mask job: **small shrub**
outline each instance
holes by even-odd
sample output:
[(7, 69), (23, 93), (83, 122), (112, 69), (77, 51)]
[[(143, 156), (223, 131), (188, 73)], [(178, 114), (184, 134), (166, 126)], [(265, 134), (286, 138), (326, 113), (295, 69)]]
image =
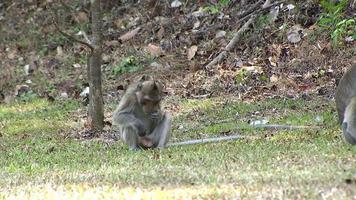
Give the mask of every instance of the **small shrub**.
[(144, 67), (143, 66), (137, 58), (133, 56), (131, 56), (124, 58), (120, 63), (120, 64), (115, 67), (114, 67), (112, 71), (114, 75), (120, 75), (120, 74), (128, 72), (129, 73), (135, 72), (143, 70)]
[(219, 0), (217, 4), (210, 6), (205, 7), (204, 6), (203, 11), (211, 14), (215, 14), (221, 12), (222, 8), (225, 7), (229, 4), (230, 0)]
[(28, 92), (24, 93), (19, 96), (20, 101), (26, 102), (30, 102), (37, 98), (39, 96), (31, 90)]
[(321, 0), (320, 4), (324, 10), (320, 17), (318, 21), (318, 25), (324, 30), (330, 31), (330, 37), (332, 42), (334, 46), (336, 46), (343, 43), (343, 38), (347, 37), (351, 37), (356, 40), (356, 23), (354, 19), (349, 18), (345, 18), (344, 13), (345, 9), (348, 4), (348, 0), (343, 0), (338, 3), (333, 3), (327, 0)]

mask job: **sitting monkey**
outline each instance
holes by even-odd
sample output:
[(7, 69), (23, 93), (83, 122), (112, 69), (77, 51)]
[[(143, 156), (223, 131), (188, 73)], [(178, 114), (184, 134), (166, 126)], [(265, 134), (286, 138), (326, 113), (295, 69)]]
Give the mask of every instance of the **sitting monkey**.
[(336, 105), (339, 117), (339, 121), (342, 125), (343, 135), (346, 141), (354, 146), (356, 143), (356, 65), (353, 65), (342, 77), (337, 88), (335, 99), (336, 99)]
[(160, 107), (160, 103), (162, 99), (162, 90), (161, 86), (158, 82), (147, 76), (143, 76), (138, 82), (130, 85), (126, 91), (117, 108), (113, 114), (113, 125), (119, 127), (121, 138), (124, 142), (128, 144), (130, 150), (136, 150), (148, 148), (161, 148), (165, 147), (170, 137), (171, 125), (171, 115), (163, 112)]

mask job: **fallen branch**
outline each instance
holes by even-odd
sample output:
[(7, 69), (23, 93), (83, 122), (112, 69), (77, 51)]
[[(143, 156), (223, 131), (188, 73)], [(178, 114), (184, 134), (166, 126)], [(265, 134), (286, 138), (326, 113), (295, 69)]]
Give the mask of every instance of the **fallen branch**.
[(239, 19), (247, 16), (248, 15), (249, 15), (254, 12), (259, 8), (260, 8), (263, 3), (263, 0), (260, 0), (254, 4), (246, 11), (237, 15), (236, 18), (240, 18)]
[(210, 69), (215, 65), (221, 62), (226, 56), (228, 51), (231, 51), (232, 49), (240, 39), (243, 33), (247, 30), (248, 30), (250, 24), (254, 22), (256, 18), (256, 15), (252, 15), (248, 21), (244, 24), (234, 36), (233, 38), (220, 54), (216, 57), (204, 68), (209, 69)]
[(226, 46), (222, 52), (220, 52), (218, 56), (213, 59), (210, 63), (205, 66), (205, 70), (206, 69), (210, 70), (214, 66), (222, 61), (226, 57), (228, 52), (232, 50), (234, 46), (238, 43), (241, 38), (242, 34), (248, 29), (250, 24), (254, 22), (258, 14), (259, 14), (268, 10), (273, 7), (285, 2), (285, 0), (278, 1), (274, 3), (270, 4), (269, 2), (271, 1), (267, 0), (266, 0), (262, 7), (261, 8), (262, 0), (260, 0), (252, 6), (252, 8), (245, 12), (240, 15), (240, 17), (242, 17), (237, 23), (244, 21), (247, 17), (251, 17), (250, 18), (239, 30), (234, 36), (227, 46)]
[[(251, 15), (255, 15), (266, 12), (266, 11), (271, 10), (269, 9), (278, 5), (280, 5), (280, 4), (285, 2), (285, 0), (278, 1), (274, 3), (270, 4), (268, 2), (268, 0), (267, 0), (262, 7), (255, 7), (259, 9), (257, 9), (252, 12), (247, 14), (247, 13), (246, 11), (246, 15), (241, 18), (237, 23), (243, 21), (247, 18), (251, 16)], [(267, 5), (266, 3), (267, 1)]]

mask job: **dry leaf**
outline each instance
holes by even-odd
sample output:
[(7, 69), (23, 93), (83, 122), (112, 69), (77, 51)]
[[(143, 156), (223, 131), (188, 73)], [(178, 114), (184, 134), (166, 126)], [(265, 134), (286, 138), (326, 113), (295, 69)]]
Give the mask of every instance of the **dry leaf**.
[(122, 29), (123, 21), (123, 20), (119, 18), (115, 20), (114, 21), (113, 23), (115, 24), (116, 28), (120, 29), (121, 27)]
[(162, 26), (157, 33), (157, 36), (160, 41), (163, 37), (165, 32), (165, 31), (163, 26)]
[(274, 83), (278, 81), (279, 80), (278, 76), (277, 76), (273, 74), (270, 78), (270, 82)]
[(139, 27), (138, 27), (135, 29), (130, 31), (119, 37), (119, 41), (120, 40), (123, 42), (131, 39), (138, 33), (141, 28)]
[(198, 49), (199, 48), (195, 45), (194, 45), (192, 46), (188, 49), (188, 54), (187, 52), (188, 55), (187, 56), (190, 61), (195, 55)]
[(10, 59), (14, 59), (16, 56), (17, 52), (15, 51), (11, 51), (8, 55), (7, 57)]
[(200, 25), (201, 24), (199, 20), (195, 22), (193, 26), (193, 29), (197, 29)]
[(163, 54), (163, 53), (162, 49), (158, 46), (151, 44), (149, 44), (146, 48), (147, 51), (153, 56), (157, 56), (157, 57)]
[(77, 23), (84, 23), (89, 21), (88, 18), (87, 14), (84, 12), (80, 12), (75, 16), (75, 21), (76, 19)]
[(76, 68), (81, 68), (81, 65), (79, 63), (75, 63), (74, 65), (73, 63), (73, 67)]
[(179, 0), (175, 0), (171, 3), (171, 7), (174, 8), (180, 7), (182, 4)]
[(301, 39), (301, 35), (299, 34), (303, 32), (303, 29), (298, 25), (293, 25), (295, 26), (291, 27), (287, 33), (287, 37), (288, 41), (294, 44), (299, 42)]

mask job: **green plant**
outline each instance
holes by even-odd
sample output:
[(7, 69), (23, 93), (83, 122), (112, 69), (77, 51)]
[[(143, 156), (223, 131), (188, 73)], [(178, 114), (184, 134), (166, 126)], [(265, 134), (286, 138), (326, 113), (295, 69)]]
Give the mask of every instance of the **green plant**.
[(19, 97), (20, 100), (24, 102), (31, 102), (33, 100), (37, 98), (37, 94), (32, 91), (29, 91), (29, 92), (21, 94)]
[(320, 16), (320, 20), (319, 18), (318, 23), (321, 28), (330, 32), (330, 35), (333, 45), (336, 46), (343, 43), (342, 38), (348, 37), (352, 37), (354, 40), (356, 37), (356, 23), (354, 19), (349, 18), (345, 18), (344, 13), (345, 9), (347, 5), (347, 0), (343, 0), (338, 3), (333, 3), (327, 0), (321, 0), (320, 4), (324, 10), (324, 11)]
[(203, 8), (203, 11), (211, 14), (215, 14), (220, 12), (222, 8), (227, 6), (229, 4), (230, 0), (219, 0), (217, 4), (209, 6)]
[(347, 37), (352, 37), (355, 41), (356, 37), (356, 23), (355, 19), (345, 19), (336, 24), (336, 28), (331, 34), (331, 38), (334, 44), (336, 44), (339, 40), (340, 42), (342, 38), (346, 36)]
[(118, 75), (126, 72), (133, 73), (131, 72), (136, 72), (142, 70), (143, 70), (144, 67), (141, 65), (139, 59), (133, 56), (130, 56), (125, 58), (115, 67), (114, 67), (112, 71), (114, 75)]
[(256, 25), (257, 23), (257, 27), (264, 28), (262, 27), (266, 27), (264, 26), (271, 24), (269, 23), (269, 19), (268, 15), (262, 15), (258, 17), (257, 21)]
[(235, 78), (235, 82), (238, 84), (243, 82), (245, 79), (251, 75), (251, 72), (247, 71), (246, 69), (242, 69), (238, 74), (236, 74)]

